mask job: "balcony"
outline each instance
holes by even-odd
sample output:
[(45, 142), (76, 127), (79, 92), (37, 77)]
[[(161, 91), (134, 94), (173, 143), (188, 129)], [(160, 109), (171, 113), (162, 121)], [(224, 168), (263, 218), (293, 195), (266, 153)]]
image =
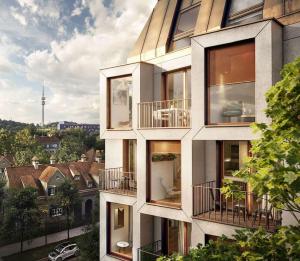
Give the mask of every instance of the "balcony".
[(137, 250), (138, 254), (138, 261), (154, 261), (158, 258), (163, 255), (162, 250), (162, 242), (163, 241), (159, 240), (152, 243), (142, 247)]
[(231, 195), (226, 197), (222, 192), (220, 188), (216, 188), (216, 184), (215, 180), (210, 182), (204, 183), (193, 187), (193, 218), (203, 220), (226, 224), (242, 227), (251, 228), (263, 227), (270, 231), (274, 231), (281, 223), (281, 211), (277, 210), (269, 203), (268, 196), (258, 197), (253, 193), (242, 189), (238, 191), (232, 191)]
[(102, 170), (101, 170), (99, 178), (99, 186), (101, 191), (131, 196), (136, 196), (137, 188), (136, 176), (135, 173), (131, 172), (125, 172), (122, 167), (118, 168), (113, 168)]
[(191, 128), (191, 115), (190, 111), (191, 107), (191, 99), (178, 99), (174, 100), (169, 100), (138, 103), (138, 128)]

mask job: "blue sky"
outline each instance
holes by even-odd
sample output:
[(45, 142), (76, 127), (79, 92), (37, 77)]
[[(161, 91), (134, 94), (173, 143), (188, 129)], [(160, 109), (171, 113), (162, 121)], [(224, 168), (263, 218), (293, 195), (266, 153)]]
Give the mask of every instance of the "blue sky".
[(156, 0), (4, 0), (0, 0), (0, 118), (26, 122), (40, 123), (41, 119), (40, 99), (43, 82), (45, 82), (47, 100), (46, 111), (46, 122), (65, 120), (94, 123), (99, 121), (98, 72), (99, 68), (126, 62), (126, 55), (136, 40), (155, 4)]

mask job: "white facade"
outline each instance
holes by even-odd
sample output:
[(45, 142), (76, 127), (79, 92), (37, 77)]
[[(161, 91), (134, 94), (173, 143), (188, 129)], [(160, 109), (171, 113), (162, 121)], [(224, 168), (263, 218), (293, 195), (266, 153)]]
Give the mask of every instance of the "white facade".
[[(281, 78), (279, 73), (284, 61), (289, 61), (300, 53), (295, 50), (300, 46), (294, 43), (293, 48), (289, 46), (292, 32), (300, 24), (287, 29), (274, 20), (266, 20), (260, 22), (229, 28), (193, 37), (191, 47), (156, 58), (147, 62), (128, 64), (100, 70), (100, 126), (108, 126), (108, 84), (110, 78), (126, 75), (132, 75), (133, 86), (132, 107), (132, 128), (128, 130), (111, 130), (103, 127), (100, 132), (101, 138), (105, 140), (105, 149), (106, 169), (123, 167), (124, 157), (123, 140), (132, 139), (137, 141), (136, 169), (137, 191), (136, 195), (121, 195), (107, 191), (100, 191), (100, 254), (101, 260), (108, 260), (116, 258), (108, 253), (107, 218), (107, 203), (114, 203), (123, 204), (132, 207), (133, 219), (132, 260), (138, 260), (137, 253), (138, 248), (156, 241), (159, 233), (159, 227), (154, 224), (160, 220), (153, 217), (185, 222), (191, 231), (188, 233), (189, 247), (195, 246), (199, 243), (205, 244), (205, 235), (221, 236), (223, 234), (230, 236), (238, 226), (193, 218), (193, 186), (216, 178), (216, 141), (250, 141), (256, 138), (249, 126), (207, 126), (205, 119), (206, 61), (205, 55), (208, 48), (240, 42), (246, 40), (253, 39), (255, 43), (255, 116), (256, 122), (267, 122), (268, 120), (263, 112), (266, 106), (264, 94), (268, 88)], [(163, 100), (161, 92), (163, 81), (163, 73), (179, 69), (191, 66), (191, 126), (184, 128), (138, 128), (139, 117), (137, 104), (141, 102), (149, 102)], [(147, 199), (147, 141), (181, 141), (181, 202), (180, 207), (176, 207), (154, 204)], [(284, 212), (283, 217), (283, 225), (290, 222), (289, 218)]]

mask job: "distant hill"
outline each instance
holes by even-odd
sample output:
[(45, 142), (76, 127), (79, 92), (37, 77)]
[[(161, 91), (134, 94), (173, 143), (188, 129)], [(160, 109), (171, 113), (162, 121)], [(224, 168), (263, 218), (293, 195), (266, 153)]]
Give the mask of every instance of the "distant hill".
[(7, 129), (7, 130), (15, 132), (23, 129), (30, 126), (34, 126), (34, 124), (31, 124), (19, 122), (8, 120), (4, 120), (0, 119), (0, 129), (3, 128), (3, 129)]

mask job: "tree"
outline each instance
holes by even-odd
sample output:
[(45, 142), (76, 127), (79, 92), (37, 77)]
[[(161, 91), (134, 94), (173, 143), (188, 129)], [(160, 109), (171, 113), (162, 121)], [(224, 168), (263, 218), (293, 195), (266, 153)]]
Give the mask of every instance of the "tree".
[(1, 235), (6, 238), (9, 238), (16, 234), (20, 236), (21, 248), (21, 252), (23, 252), (23, 243), (24, 239), (32, 236), (34, 230), (32, 228), (39, 225), (40, 219), (40, 213), (38, 208), (37, 199), (37, 191), (32, 188), (27, 188), (20, 190), (9, 190), (7, 198), (5, 201), (5, 210), (3, 223), (2, 227), (2, 231)]
[(64, 131), (61, 138), (61, 142), (60, 147), (56, 154), (56, 157), (60, 163), (70, 162), (72, 161), (76, 161), (84, 151), (84, 143), (85, 133), (83, 130), (77, 129), (73, 129), (75, 130), (70, 130)]
[[(3, 202), (6, 195), (5, 187), (6, 185), (6, 180), (0, 176), (0, 218), (1, 216), (3, 212), (3, 208), (2, 210), (3, 204)], [(0, 219), (0, 223), (1, 223), (1, 219)]]
[(263, 123), (257, 123), (253, 125), (254, 130), (260, 133), (260, 138), (252, 142), (251, 156), (243, 168), (234, 175), (244, 178), (251, 186), (254, 192), (260, 196), (268, 194), (270, 197), (270, 202), (277, 208), (289, 211), (299, 223), (296, 213), (300, 214), (300, 116), (300, 56), (292, 63), (285, 65), (281, 73), (282, 80), (278, 82), (267, 91), (266, 96), (267, 107), (266, 114), (271, 121), (269, 124)]
[(7, 153), (11, 153), (11, 143), (12, 145), (11, 134), (12, 136), (11, 132), (5, 129), (0, 129), (0, 155), (5, 155)]
[(65, 180), (58, 188), (58, 192), (55, 197), (54, 200), (56, 204), (64, 209), (66, 216), (67, 220), (67, 224), (68, 238), (69, 240), (70, 220), (70, 216), (75, 213), (74, 212), (75, 207), (79, 204), (80, 204), (80, 200), (79, 191), (75, 184), (69, 180)]
[(95, 224), (93, 224), (92, 227), (86, 227), (85, 229), (85, 233), (80, 240), (79, 244), (80, 246), (81, 253), (80, 258), (80, 260), (98, 261), (99, 259), (99, 227)]
[(256, 230), (250, 229), (237, 230), (235, 235), (233, 235), (233, 239), (230, 239), (225, 236), (220, 237), (216, 241), (210, 240), (204, 247), (200, 244), (195, 248), (191, 249), (188, 255), (184, 257), (180, 255), (175, 255), (168, 257), (160, 257), (158, 261), (179, 261), (183, 260), (188, 261), (247, 261), (254, 261), (258, 260), (267, 261), (285, 261), (294, 260), (292, 261), (300, 260), (300, 226), (296, 227), (285, 227), (274, 233), (269, 233), (261, 228)]

